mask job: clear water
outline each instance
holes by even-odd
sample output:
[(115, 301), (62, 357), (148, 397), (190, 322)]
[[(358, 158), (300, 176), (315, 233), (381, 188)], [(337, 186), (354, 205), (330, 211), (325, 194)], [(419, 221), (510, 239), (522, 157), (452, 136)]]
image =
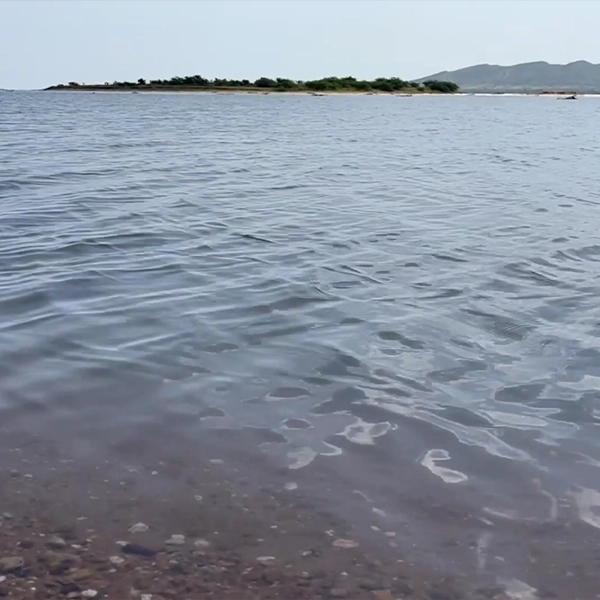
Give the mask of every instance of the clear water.
[[(540, 523), (576, 523), (590, 536), (600, 525), (600, 306), (600, 189), (598, 185), (600, 102), (589, 98), (570, 104), (542, 98), (417, 97), (332, 97), (175, 94), (83, 94), (65, 93), (2, 93), (0, 104), (0, 419), (11, 427), (55, 434), (100, 454), (108, 444), (142, 435), (146, 426), (171, 427), (193, 437), (207, 428), (256, 430), (256, 450), (292, 469), (312, 470), (322, 463), (335, 474), (341, 512), (347, 492), (358, 489), (419, 537), (430, 553), (441, 525), (423, 507), (434, 490), (439, 504), (477, 517), (479, 523), (513, 523), (513, 543), (493, 551), (509, 560), (521, 528)], [(472, 548), (478, 569), (491, 568), (481, 549), (493, 546), (492, 536), (463, 524), (479, 540)]]

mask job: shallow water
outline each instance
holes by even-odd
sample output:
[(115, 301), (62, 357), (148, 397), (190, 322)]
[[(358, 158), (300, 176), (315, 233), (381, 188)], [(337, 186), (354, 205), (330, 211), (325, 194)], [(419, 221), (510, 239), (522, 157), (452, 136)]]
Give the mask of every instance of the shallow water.
[[(454, 509), (515, 523), (580, 522), (592, 530), (600, 527), (600, 442), (596, 434), (600, 416), (600, 195), (596, 176), (600, 141), (592, 125), (600, 118), (600, 103), (591, 98), (568, 104), (543, 98), (246, 96), (64, 93), (2, 93), (0, 104), (0, 417), (14, 427), (56, 435), (88, 455), (162, 429), (200, 438), (207, 428), (253, 431), (256, 449), (293, 471), (308, 472), (320, 462), (336, 473), (339, 510), (354, 489), (371, 499), (382, 514), (420, 530), (431, 516), (419, 514), (421, 484), (448, 491)], [(484, 553), (493, 536), (481, 534), (472, 550), (479, 569), (490, 568)], [(396, 478), (409, 467), (411, 482)], [(436, 542), (422, 533), (427, 551)]]

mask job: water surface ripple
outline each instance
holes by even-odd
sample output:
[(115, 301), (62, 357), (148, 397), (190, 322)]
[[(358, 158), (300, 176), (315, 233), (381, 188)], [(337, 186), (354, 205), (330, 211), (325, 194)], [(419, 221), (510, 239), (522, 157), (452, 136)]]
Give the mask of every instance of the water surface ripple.
[[(600, 104), (590, 98), (567, 104), (539, 98), (427, 98), (17, 93), (0, 95), (0, 416), (34, 428), (78, 427), (111, 441), (128, 438), (149, 425), (178, 422), (182, 428), (255, 429), (260, 448), (294, 470), (324, 456), (332, 464), (349, 452), (366, 467), (375, 461), (390, 482), (402, 462), (461, 496), (486, 498), (488, 513), (519, 521), (575, 518), (599, 528), (600, 444), (595, 434), (600, 420), (600, 192), (596, 181), (600, 140), (590, 124), (600, 119)], [(526, 480), (536, 482), (539, 503), (521, 503), (514, 499)], [(348, 483), (367, 494), (375, 476), (357, 468)]]

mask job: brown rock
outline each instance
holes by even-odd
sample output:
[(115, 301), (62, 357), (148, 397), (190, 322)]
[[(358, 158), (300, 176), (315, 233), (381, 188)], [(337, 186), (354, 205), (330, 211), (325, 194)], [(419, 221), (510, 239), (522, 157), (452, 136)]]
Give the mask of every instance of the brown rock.
[(8, 556), (0, 559), (0, 574), (14, 573), (21, 570), (24, 566), (24, 558), (17, 556)]
[(73, 572), (70, 576), (73, 581), (77, 582), (92, 578), (95, 575), (92, 571), (86, 568), (82, 568)]
[(9, 595), (9, 591), (8, 586), (4, 584), (0, 584), (0, 597), (6, 597)]
[(50, 574), (55, 575), (61, 575), (70, 569), (75, 567), (81, 563), (81, 558), (74, 554), (49, 551), (42, 556), (41, 559), (48, 567)]
[(375, 591), (372, 591), (373, 597), (374, 595), (375, 600), (394, 600), (394, 598), (390, 590), (379, 590)]
[(18, 546), (24, 549), (29, 549), (33, 548), (35, 544), (32, 540), (28, 539), (24, 539), (19, 542)]
[(331, 598), (340, 599), (347, 598), (348, 596), (348, 592), (346, 589), (340, 588), (332, 588), (329, 593), (330, 597)]

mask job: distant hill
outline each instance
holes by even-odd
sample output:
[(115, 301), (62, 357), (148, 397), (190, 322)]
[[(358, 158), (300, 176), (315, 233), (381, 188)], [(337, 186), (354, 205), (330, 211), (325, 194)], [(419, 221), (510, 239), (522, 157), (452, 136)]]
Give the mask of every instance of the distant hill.
[(419, 82), (430, 80), (442, 80), (454, 82), (460, 86), (461, 91), (474, 92), (531, 92), (554, 91), (596, 92), (600, 93), (600, 65), (581, 60), (564, 65), (547, 63), (542, 61), (519, 64), (511, 66), (505, 66), (482, 64), (451, 71), (443, 71), (414, 81)]

